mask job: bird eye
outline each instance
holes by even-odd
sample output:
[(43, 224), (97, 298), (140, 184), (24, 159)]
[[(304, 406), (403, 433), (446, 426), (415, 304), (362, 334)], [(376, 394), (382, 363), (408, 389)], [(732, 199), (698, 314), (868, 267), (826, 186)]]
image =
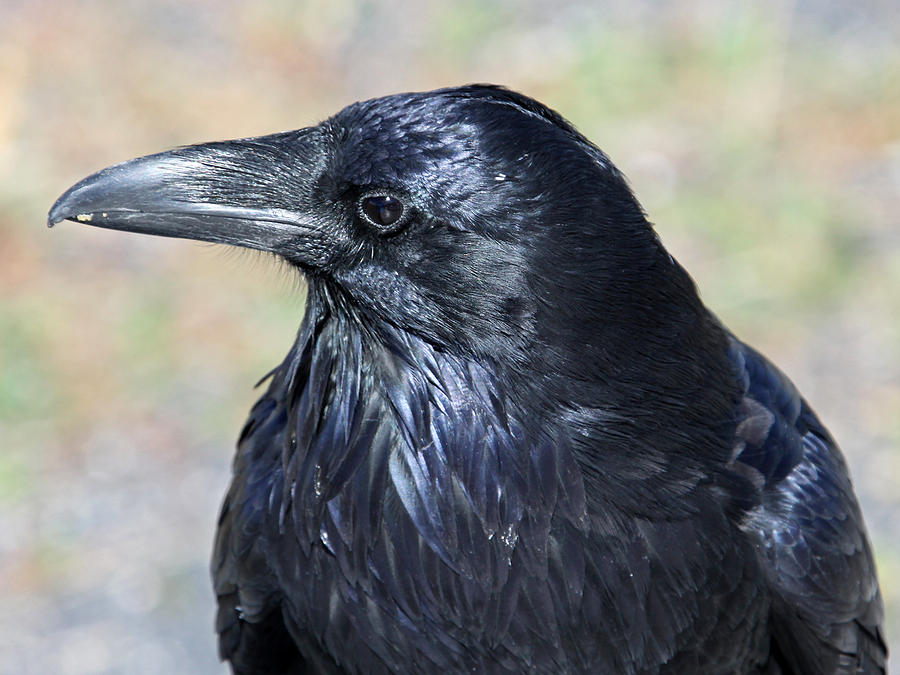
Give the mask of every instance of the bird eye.
[(402, 218), (404, 211), (404, 204), (398, 199), (388, 195), (373, 195), (362, 198), (361, 205), (361, 209), (366, 218), (379, 228), (394, 228)]

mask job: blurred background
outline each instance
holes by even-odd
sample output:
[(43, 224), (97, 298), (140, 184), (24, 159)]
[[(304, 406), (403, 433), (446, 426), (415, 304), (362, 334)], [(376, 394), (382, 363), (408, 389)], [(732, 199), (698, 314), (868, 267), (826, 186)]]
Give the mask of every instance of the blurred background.
[(609, 2), (385, 0), (91, 2), (0, 0), (0, 605), (0, 673), (224, 673), (216, 657), (207, 562), (219, 504), (227, 485), (234, 440), (256, 395), (251, 386), (286, 354), (303, 313), (303, 283), (264, 257), (201, 244), (128, 235), (65, 223), (51, 232), (45, 228), (46, 211), (63, 190), (90, 172), (125, 159), (187, 143), (269, 133), (313, 124), (355, 100), (396, 92), (483, 81), (507, 84), (556, 108), (601, 146), (627, 175), (667, 246), (696, 278), (706, 303), (735, 331), (787, 371), (832, 430), (847, 455), (876, 550), (894, 652), (900, 652), (900, 77), (900, 5), (893, 0), (689, 1), (614, 0)]

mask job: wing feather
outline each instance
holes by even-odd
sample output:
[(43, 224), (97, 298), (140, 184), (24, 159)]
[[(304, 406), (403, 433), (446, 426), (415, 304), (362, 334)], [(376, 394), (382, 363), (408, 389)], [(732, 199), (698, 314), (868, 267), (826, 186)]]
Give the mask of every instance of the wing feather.
[(883, 608), (876, 577), (874, 560), (857, 500), (854, 496), (848, 470), (838, 446), (789, 380), (762, 356), (745, 345), (735, 343), (735, 361), (745, 374), (746, 392), (741, 405), (745, 418), (738, 426), (738, 452), (733, 463), (743, 473), (752, 473), (760, 487), (760, 504), (748, 514), (743, 527), (756, 540), (759, 559), (775, 595), (773, 607), (773, 641), (788, 673), (885, 673), (886, 648), (881, 631)]

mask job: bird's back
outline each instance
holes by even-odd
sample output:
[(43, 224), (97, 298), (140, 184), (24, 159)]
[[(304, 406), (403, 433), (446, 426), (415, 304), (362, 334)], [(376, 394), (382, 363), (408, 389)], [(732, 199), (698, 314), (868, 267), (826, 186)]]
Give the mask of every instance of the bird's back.
[(786, 673), (877, 673), (885, 671), (886, 647), (880, 627), (884, 615), (872, 552), (844, 459), (834, 440), (790, 381), (762, 355), (735, 340), (732, 353), (746, 391), (739, 407), (738, 441), (731, 466), (746, 476), (759, 491), (760, 501), (743, 519), (742, 529), (750, 536), (773, 596), (772, 624), (773, 648)]

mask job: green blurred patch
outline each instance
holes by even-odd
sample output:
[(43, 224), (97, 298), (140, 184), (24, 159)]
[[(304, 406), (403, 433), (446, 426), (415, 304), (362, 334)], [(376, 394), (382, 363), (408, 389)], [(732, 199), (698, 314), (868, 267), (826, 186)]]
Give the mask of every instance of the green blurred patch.
[(135, 305), (129, 307), (127, 311), (115, 325), (121, 345), (129, 351), (123, 357), (128, 358), (139, 353), (153, 352), (164, 358), (170, 357), (171, 326), (174, 314), (175, 289), (165, 282), (146, 290), (135, 298)]
[(514, 20), (514, 11), (498, 3), (482, 2), (476, 0), (463, 0), (459, 2), (438, 5), (436, 19), (432, 24), (432, 32), (428, 39), (436, 51), (455, 60), (461, 58), (474, 58), (484, 46), (486, 35), (496, 36)]
[(0, 501), (7, 501), (11, 503), (17, 503), (33, 492), (35, 476), (35, 467), (16, 449), (7, 446), (4, 451), (0, 453)]
[(54, 415), (60, 400), (56, 377), (46, 357), (47, 352), (45, 316), (32, 310), (27, 304), (0, 303), (0, 420), (13, 421), (46, 418)]

